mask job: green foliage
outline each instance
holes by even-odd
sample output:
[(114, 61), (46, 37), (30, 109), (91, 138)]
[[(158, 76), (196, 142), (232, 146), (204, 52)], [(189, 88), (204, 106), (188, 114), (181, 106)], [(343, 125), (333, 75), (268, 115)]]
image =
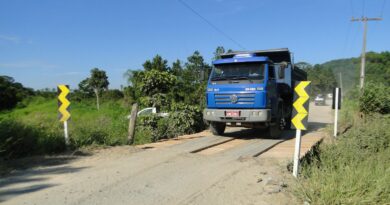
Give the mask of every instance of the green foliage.
[(334, 75), (331, 70), (332, 69), (326, 68), (318, 64), (311, 66), (310, 64), (303, 62), (302, 62), (295, 64), (306, 71), (308, 76), (308, 80), (311, 81), (311, 96), (316, 96), (314, 95), (320, 94), (331, 93), (333, 89), (333, 88), (337, 86), (337, 83)]
[(336, 143), (324, 145), (320, 147), (319, 156), (308, 163), (302, 165), (302, 176), (300, 182), (299, 195), (302, 199), (310, 202), (310, 204), (387, 204), (390, 200), (390, 176), (388, 172), (390, 168), (390, 130), (385, 128), (390, 127), (390, 116), (384, 116), (376, 115), (355, 122), (352, 129), (339, 137)]
[[(366, 52), (366, 75), (365, 82), (381, 83), (387, 86), (390, 86), (390, 52), (389, 51), (379, 53), (373, 52)], [(359, 58), (353, 58), (333, 60), (322, 64), (323, 67), (331, 69), (333, 73), (337, 76), (341, 73), (342, 77), (344, 92), (345, 93), (354, 88), (359, 84), (359, 79), (361, 63), (361, 59)], [(337, 77), (337, 81), (340, 81), (339, 77)]]
[(386, 86), (390, 86), (390, 52), (386, 51), (386, 52), (377, 53), (373, 52), (370, 52), (366, 53), (366, 57), (367, 61), (366, 66), (366, 80), (367, 82), (380, 83), (384, 84)]
[(143, 65), (143, 67), (145, 71), (149, 71), (153, 70), (162, 72), (166, 72), (169, 71), (169, 67), (167, 65), (168, 61), (164, 59), (159, 55), (157, 55), (151, 60), (153, 61), (147, 60)]
[(385, 85), (381, 83), (366, 83), (366, 84), (361, 95), (359, 99), (359, 107), (361, 112), (366, 113), (366, 114), (371, 113), (390, 114), (390, 87)]
[(124, 98), (124, 93), (117, 89), (110, 89), (112, 90), (108, 90), (102, 93), (102, 98), (108, 100), (118, 100)]
[(155, 70), (145, 71), (143, 78), (142, 76), (142, 82), (140, 86), (140, 90), (144, 93), (149, 96), (160, 93), (167, 93), (174, 84), (175, 84), (176, 78), (175, 76), (167, 72), (162, 72)]
[(105, 71), (101, 70), (97, 69), (99, 68), (95, 68), (91, 70), (91, 75), (88, 81), (88, 86), (92, 88), (94, 90), (100, 90), (107, 89), (109, 84), (108, 79), (108, 78)]
[[(172, 111), (168, 117), (161, 117), (157, 115), (140, 116), (137, 120), (137, 126), (135, 140), (136, 145), (141, 141), (145, 142), (151, 142), (163, 139), (176, 137), (185, 134), (189, 134), (197, 132), (203, 130), (205, 127), (200, 109), (196, 106), (187, 105), (179, 103), (172, 106)], [(144, 136), (146, 131), (150, 136)], [(140, 138), (146, 138), (144, 139), (138, 139)]]
[(201, 111), (199, 107), (197, 106), (193, 106), (181, 103), (177, 103), (172, 106), (172, 111), (169, 117), (169, 124), (168, 128), (169, 134), (167, 134), (171, 137), (176, 137), (183, 134), (188, 134), (198, 132), (204, 129), (205, 129), (205, 125), (203, 121), (203, 116)]
[(9, 109), (13, 108), (18, 104), (16, 103), (20, 102), (25, 98), (34, 94), (32, 89), (28, 88), (25, 88), (21, 83), (15, 82), (13, 78), (8, 76), (0, 76), (0, 110)]
[(215, 51), (214, 53), (214, 57), (213, 60), (217, 60), (221, 58), (220, 55), (224, 54), (225, 52), (225, 50), (223, 46), (218, 46)]
[[(99, 110), (100, 105), (99, 98), (100, 95), (103, 90), (107, 90), (108, 88), (109, 83), (108, 78), (105, 71), (95, 68), (91, 70), (91, 75), (90, 77), (83, 80), (79, 83), (79, 92), (85, 95), (84, 96), (84, 97), (88, 97), (92, 95), (93, 92), (94, 94), (95, 92), (97, 109)], [(79, 94), (78, 98), (83, 96)]]

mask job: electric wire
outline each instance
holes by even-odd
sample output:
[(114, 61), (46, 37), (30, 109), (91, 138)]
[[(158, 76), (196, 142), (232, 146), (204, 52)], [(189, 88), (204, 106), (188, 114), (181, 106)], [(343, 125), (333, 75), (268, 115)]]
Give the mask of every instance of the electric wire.
[(384, 8), (385, 8), (386, 0), (383, 0), (382, 6), (380, 14), (380, 18), (384, 17), (383, 16)]
[(200, 18), (211, 27), (218, 32), (242, 49), (246, 50), (245, 49), (245, 48), (242, 44), (238, 43), (239, 42), (235, 40), (226, 33), (220, 29), (210, 21), (204, 17), (198, 12), (194, 9), (188, 4), (182, 0), (176, 0), (179, 2), (185, 7)]

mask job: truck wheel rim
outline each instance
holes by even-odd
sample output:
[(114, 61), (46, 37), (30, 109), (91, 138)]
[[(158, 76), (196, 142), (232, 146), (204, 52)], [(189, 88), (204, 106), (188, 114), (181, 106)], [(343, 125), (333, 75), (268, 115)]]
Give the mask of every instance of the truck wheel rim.
[(280, 130), (284, 130), (284, 129), (286, 125), (286, 120), (283, 118), (280, 119), (280, 123), (279, 127), (280, 125)]

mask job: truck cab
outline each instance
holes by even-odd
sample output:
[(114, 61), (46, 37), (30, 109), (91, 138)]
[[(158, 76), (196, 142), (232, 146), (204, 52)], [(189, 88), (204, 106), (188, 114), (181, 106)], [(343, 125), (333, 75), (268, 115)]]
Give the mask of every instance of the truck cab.
[(207, 103), (207, 107), (204, 111), (204, 119), (210, 123), (210, 127), (213, 134), (219, 135), (223, 134), (227, 124), (234, 126), (240, 126), (254, 128), (266, 128), (269, 135), (276, 137), (280, 131), (289, 126), (292, 107), (293, 93), (292, 88), (294, 83), (294, 79), (301, 79), (295, 75), (299, 69), (293, 69), (290, 52), (286, 49), (275, 49), (271, 50), (237, 52), (229, 53), (222, 55), (220, 59), (213, 61), (213, 68), (208, 82), (206, 94)]

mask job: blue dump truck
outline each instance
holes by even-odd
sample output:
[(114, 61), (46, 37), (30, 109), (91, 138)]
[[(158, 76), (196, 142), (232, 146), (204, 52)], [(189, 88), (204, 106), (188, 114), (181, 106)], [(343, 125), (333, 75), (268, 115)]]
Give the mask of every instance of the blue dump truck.
[(294, 90), (293, 89), (296, 81), (302, 81), (307, 79), (307, 74), (302, 70), (294, 66), (291, 53), (286, 47), (282, 49), (278, 49), (251, 51), (235, 52), (220, 55), (221, 59), (213, 61), (213, 68), (209, 78), (206, 93), (207, 107), (204, 111), (204, 119), (210, 123), (210, 129), (214, 135), (221, 135), (225, 132), (226, 125), (262, 129), (268, 137), (277, 138), (283, 129), (289, 129), (291, 125), (291, 119)]

